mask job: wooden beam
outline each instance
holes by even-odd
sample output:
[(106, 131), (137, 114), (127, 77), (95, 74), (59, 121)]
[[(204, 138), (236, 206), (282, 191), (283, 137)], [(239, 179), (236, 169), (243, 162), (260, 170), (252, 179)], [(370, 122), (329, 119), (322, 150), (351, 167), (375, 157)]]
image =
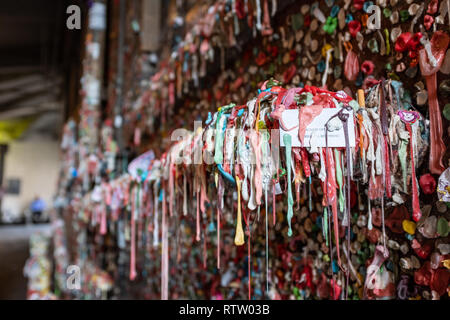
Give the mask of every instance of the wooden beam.
[(13, 90), (18, 88), (19, 87), (25, 86), (45, 80), (43, 75), (37, 74), (33, 74), (31, 75), (27, 75), (14, 78), (4, 81), (0, 81), (0, 91), (5, 90)]
[(62, 111), (63, 102), (55, 100), (56, 101), (49, 101), (45, 103), (40, 104), (36, 106), (23, 106), (2, 112), (0, 112), (0, 120), (8, 120), (23, 117), (31, 116), (39, 114), (46, 112), (55, 111)]
[(18, 100), (26, 98), (31, 95), (37, 94), (43, 91), (51, 91), (59, 88), (62, 81), (60, 77), (54, 79), (48, 80), (44, 80), (29, 86), (23, 87), (15, 91), (2, 94), (0, 94), (0, 107), (7, 107)]
[(42, 66), (32, 65), (30, 66), (16, 66), (0, 67), (0, 76), (7, 76), (19, 74), (25, 74), (29, 73), (38, 72), (42, 70)]
[(18, 108), (32, 106), (37, 106), (41, 104), (46, 103), (50, 101), (58, 100), (59, 92), (60, 94), (59, 90), (55, 90), (55, 92), (44, 92), (39, 95), (26, 99), (22, 100), (16, 104), (11, 107), (16, 108)]

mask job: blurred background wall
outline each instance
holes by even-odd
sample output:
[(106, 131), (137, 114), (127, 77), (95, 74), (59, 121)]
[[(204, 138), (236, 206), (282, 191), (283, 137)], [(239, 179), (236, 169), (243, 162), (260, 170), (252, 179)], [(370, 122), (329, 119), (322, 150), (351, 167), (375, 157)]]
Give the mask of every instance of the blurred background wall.
[(67, 13), (66, 8), (70, 5), (78, 5), (85, 11), (88, 2), (82, 0), (17, 0), (0, 2), (0, 223), (25, 222), (25, 216), (33, 198), (39, 195), (46, 203), (48, 208), (51, 204), (57, 182), (57, 175), (60, 167), (59, 148), (62, 125), (69, 115), (75, 114), (79, 102), (78, 98), (83, 30), (69, 30), (66, 26)]
[(18, 194), (5, 194), (2, 202), (3, 222), (21, 221), (35, 196), (41, 197), (47, 205), (51, 204), (52, 198), (55, 192), (60, 163), (59, 152), (59, 145), (58, 140), (48, 135), (38, 134), (29, 135), (25, 138), (11, 143), (5, 158), (5, 173), (4, 180), (7, 186), (9, 181), (15, 180), (20, 181), (20, 190)]

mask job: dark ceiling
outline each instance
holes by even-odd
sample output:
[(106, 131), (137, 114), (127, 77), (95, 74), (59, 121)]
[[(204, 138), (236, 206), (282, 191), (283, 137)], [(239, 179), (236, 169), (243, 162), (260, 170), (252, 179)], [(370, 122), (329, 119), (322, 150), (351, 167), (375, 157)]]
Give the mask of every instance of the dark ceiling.
[(64, 1), (58, 0), (16, 0), (12, 1), (0, 1), (0, 66), (35, 65), (45, 66), (57, 63), (60, 57), (62, 34), (62, 30), (65, 14)]
[(70, 30), (66, 29), (66, 20), (68, 16), (65, 9), (72, 4), (79, 4), (83, 10), (84, 0), (20, 0), (8, 1), (2, 0), (0, 4), (0, 120), (29, 116), (34, 116), (50, 112), (64, 113), (65, 101), (70, 75), (74, 69), (79, 67), (81, 40), (82, 31)]

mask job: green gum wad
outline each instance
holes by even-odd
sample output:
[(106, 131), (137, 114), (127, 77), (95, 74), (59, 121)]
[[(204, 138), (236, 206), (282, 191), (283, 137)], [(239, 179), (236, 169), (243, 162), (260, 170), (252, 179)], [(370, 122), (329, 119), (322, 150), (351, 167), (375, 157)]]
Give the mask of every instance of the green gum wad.
[(442, 217), (438, 220), (437, 225), (437, 230), (438, 234), (442, 237), (447, 237), (449, 232), (449, 230), (448, 221), (444, 218)]
[(333, 34), (336, 28), (338, 23), (338, 19), (333, 17), (329, 16), (326, 21), (324, 25), (323, 26), (323, 30), (329, 34)]
[(292, 26), (295, 32), (299, 30), (303, 27), (304, 23), (304, 18), (302, 14), (300, 13), (298, 14), (296, 14), (292, 15), (291, 20), (292, 18)]

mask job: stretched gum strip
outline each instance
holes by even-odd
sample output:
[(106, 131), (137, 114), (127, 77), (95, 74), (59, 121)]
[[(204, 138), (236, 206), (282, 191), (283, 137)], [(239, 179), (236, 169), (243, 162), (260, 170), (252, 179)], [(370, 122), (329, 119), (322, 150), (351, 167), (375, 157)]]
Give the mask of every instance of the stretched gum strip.
[(253, 130), (250, 137), (250, 141), (254, 151), (255, 157), (256, 167), (255, 165), (254, 180), (256, 194), (255, 195), (256, 199), (256, 203), (257, 205), (261, 205), (262, 192), (262, 187), (261, 164), (261, 144), (262, 140), (260, 134)]
[(294, 202), (292, 193), (291, 178), (291, 155), (292, 151), (291, 140), (291, 136), (288, 134), (284, 134), (283, 139), (285, 144), (286, 154), (286, 166), (287, 174), (288, 196), (288, 209), (287, 218), (289, 227), (288, 232), (288, 236), (292, 236), (291, 220), (293, 216), (293, 204)]

